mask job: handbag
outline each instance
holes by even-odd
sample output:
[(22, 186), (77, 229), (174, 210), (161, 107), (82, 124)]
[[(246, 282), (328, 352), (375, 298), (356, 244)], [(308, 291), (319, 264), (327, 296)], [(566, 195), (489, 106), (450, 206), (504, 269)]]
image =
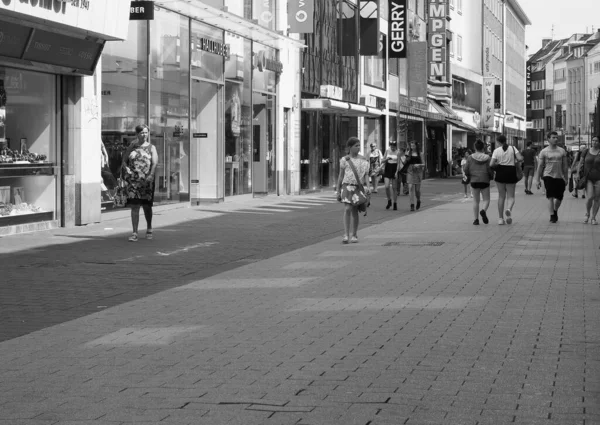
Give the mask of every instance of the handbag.
[(521, 161), (518, 161), (516, 155), (516, 151), (514, 147), (515, 146), (512, 146), (514, 157), (514, 158), (516, 173), (517, 182), (522, 180), (523, 178), (523, 168), (521, 165)]
[(358, 207), (359, 211), (366, 213), (366, 209), (370, 206), (370, 194), (365, 190), (363, 185), (359, 177), (356, 169), (352, 161), (348, 155), (345, 159), (349, 164), (354, 174), (355, 178), (357, 182), (358, 191), (359, 192), (355, 193), (356, 198), (355, 200), (354, 195), (351, 200), (351, 205)]
[(127, 184), (124, 179), (118, 177), (117, 181), (117, 185), (113, 201), (114, 207), (119, 208), (125, 207), (127, 202)]

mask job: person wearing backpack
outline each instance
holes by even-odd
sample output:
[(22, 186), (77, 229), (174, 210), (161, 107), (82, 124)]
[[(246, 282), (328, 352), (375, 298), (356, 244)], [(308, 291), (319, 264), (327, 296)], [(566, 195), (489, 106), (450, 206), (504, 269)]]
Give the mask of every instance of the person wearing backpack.
[[(476, 152), (468, 157), (467, 161), (464, 168), (464, 173), (470, 182), (473, 198), (473, 204), (474, 220), (473, 225), (479, 225), (479, 214), (484, 224), (488, 224), (489, 220), (487, 216), (487, 211), (490, 204), (490, 183), (494, 173), (490, 167), (491, 157), (484, 153), (485, 145), (483, 141), (478, 139), (475, 143), (475, 148)], [(483, 204), (480, 209), (480, 197), (483, 197)]]

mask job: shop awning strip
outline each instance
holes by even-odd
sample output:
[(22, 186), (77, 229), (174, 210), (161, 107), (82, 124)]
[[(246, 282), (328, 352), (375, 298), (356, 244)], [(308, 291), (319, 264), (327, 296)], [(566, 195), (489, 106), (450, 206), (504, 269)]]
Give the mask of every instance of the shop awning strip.
[(336, 114), (345, 116), (380, 117), (383, 115), (383, 111), (379, 109), (358, 104), (328, 99), (302, 99), (302, 110), (307, 111), (316, 111), (328, 114)]
[(304, 41), (291, 38), (284, 35), (279, 32), (266, 28), (233, 13), (206, 4), (200, 1), (184, 0), (156, 0), (155, 5), (164, 7), (203, 22), (207, 24), (221, 28), (229, 32), (252, 40), (277, 49), (282, 49), (282, 43), (286, 43), (291, 46), (297, 48), (306, 48)]
[(477, 133), (481, 130), (477, 128), (469, 125), (469, 124), (463, 122), (463, 121), (450, 118), (446, 118), (446, 121), (454, 126), (458, 127), (466, 131)]
[(437, 101), (432, 99), (428, 99), (429, 104), (432, 109), (446, 118), (449, 118), (459, 120), (459, 118), (457, 114), (449, 107), (445, 105), (444, 105)]

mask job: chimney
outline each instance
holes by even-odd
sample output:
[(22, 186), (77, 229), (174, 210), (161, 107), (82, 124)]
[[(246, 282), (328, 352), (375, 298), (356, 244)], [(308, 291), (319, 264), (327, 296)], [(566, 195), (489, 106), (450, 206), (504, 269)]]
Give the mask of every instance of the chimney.
[(542, 48), (544, 48), (553, 40), (550, 38), (543, 38), (542, 41)]

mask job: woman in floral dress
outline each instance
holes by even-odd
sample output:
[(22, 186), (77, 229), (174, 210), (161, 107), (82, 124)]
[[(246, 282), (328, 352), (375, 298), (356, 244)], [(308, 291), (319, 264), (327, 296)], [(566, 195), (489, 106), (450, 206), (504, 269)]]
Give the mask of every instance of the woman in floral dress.
[(146, 239), (152, 239), (153, 235), (152, 226), (152, 210), (154, 195), (154, 174), (158, 161), (158, 157), (156, 149), (149, 141), (149, 128), (145, 125), (139, 125), (136, 127), (137, 141), (132, 143), (123, 158), (123, 176), (127, 186), (127, 202), (126, 206), (131, 208), (131, 216), (132, 220), (133, 234), (129, 237), (129, 241), (136, 242), (138, 238), (139, 210), (142, 206), (147, 225)]
[[(351, 243), (358, 243), (357, 233), (359, 224), (359, 206), (352, 204), (358, 200), (359, 196), (366, 196), (370, 191), (368, 183), (368, 175), (370, 164), (365, 158), (359, 155), (360, 149), (360, 140), (355, 137), (351, 137), (347, 143), (349, 155), (341, 159), (340, 164), (340, 172), (337, 184), (338, 201), (345, 204), (345, 209), (343, 219), (345, 233), (343, 238), (342, 243), (347, 244), (349, 240), (351, 217), (353, 221)], [(352, 169), (350, 161), (354, 166), (361, 182), (358, 182)], [(361, 183), (362, 187), (358, 184)]]

